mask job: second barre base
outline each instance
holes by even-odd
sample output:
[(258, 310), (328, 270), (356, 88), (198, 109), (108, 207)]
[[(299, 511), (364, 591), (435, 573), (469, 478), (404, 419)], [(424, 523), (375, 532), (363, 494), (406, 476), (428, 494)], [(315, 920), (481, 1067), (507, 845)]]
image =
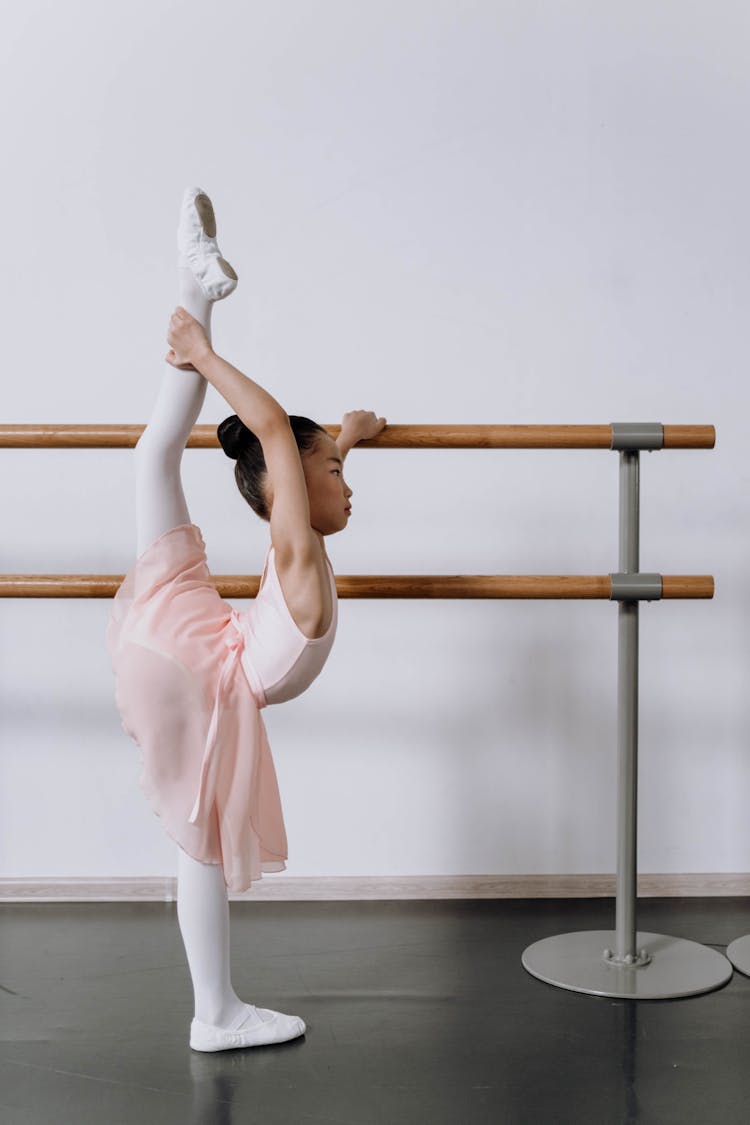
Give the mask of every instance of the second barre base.
[(736, 969), (746, 975), (750, 976), (750, 935), (748, 935), (737, 939), (730, 944), (727, 949), (727, 956)]
[(604, 951), (615, 947), (615, 933), (611, 931), (586, 931), (555, 936), (538, 941), (527, 948), (522, 955), (522, 964), (530, 974), (553, 986), (597, 996), (636, 999), (662, 999), (688, 996), (712, 991), (726, 984), (732, 974), (732, 966), (722, 954), (697, 943), (663, 935), (644, 933), (637, 933), (636, 948), (645, 950), (651, 957), (649, 964), (639, 967), (618, 965), (605, 961)]

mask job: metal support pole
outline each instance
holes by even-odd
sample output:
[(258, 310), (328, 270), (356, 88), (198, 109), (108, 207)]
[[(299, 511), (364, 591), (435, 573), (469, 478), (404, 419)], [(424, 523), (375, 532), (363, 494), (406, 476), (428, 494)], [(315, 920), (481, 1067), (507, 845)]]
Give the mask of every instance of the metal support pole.
[(639, 575), (639, 449), (661, 449), (664, 435), (658, 425), (613, 425), (613, 448), (620, 450), (619, 522), (620, 526), (619, 563), (621, 574), (612, 576), (613, 597), (620, 601), (618, 608), (618, 698), (617, 731), (618, 787), (616, 909), (615, 930), (563, 934), (537, 941), (524, 951), (521, 962), (530, 974), (556, 987), (601, 996), (654, 999), (694, 995), (721, 987), (731, 977), (732, 967), (724, 956), (694, 942), (652, 933), (636, 932), (637, 886), (638, 693), (639, 600), (660, 597), (662, 581), (658, 575)]
[[(636, 949), (638, 728), (638, 668), (639, 602), (635, 600), (621, 602), (618, 608), (618, 695), (617, 705), (618, 749), (617, 879), (616, 884), (616, 932), (614, 958), (617, 963), (634, 964), (638, 957)], [(620, 453), (619, 532), (619, 565), (621, 573), (634, 574), (639, 570), (639, 489), (640, 452), (628, 450)]]

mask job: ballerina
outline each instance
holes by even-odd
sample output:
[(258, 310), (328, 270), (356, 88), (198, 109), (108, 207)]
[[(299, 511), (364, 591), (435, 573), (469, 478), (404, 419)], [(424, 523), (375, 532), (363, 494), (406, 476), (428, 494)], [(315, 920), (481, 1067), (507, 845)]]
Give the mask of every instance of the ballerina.
[[(116, 700), (123, 726), (142, 751), (141, 787), (178, 848), (178, 918), (194, 988), (195, 1008), (188, 1041), (195, 1051), (213, 1051), (287, 1041), (306, 1033), (302, 1018), (247, 1004), (237, 996), (230, 979), (228, 890), (244, 891), (265, 872), (284, 870), (288, 853), (278, 785), (261, 709), (300, 696), (320, 673), (331, 650), (337, 627), (337, 593), (324, 538), (345, 529), (350, 519), (352, 491), (343, 477), (343, 463), (353, 445), (382, 431), (387, 421), (364, 409), (345, 413), (337, 441), (308, 417), (288, 415), (272, 395), (215, 352), (211, 340), (211, 309), (237, 287), (237, 274), (218, 249), (213, 205), (201, 188), (189, 188), (184, 195), (178, 231), (179, 304), (169, 320), (167, 364), (153, 412), (135, 450), (137, 558), (114, 599), (106, 637), (116, 679)], [(235, 476), (240, 492), (259, 517), (269, 523), (271, 539), (259, 592), (249, 609), (240, 613), (220, 597), (210, 577), (201, 530), (191, 521), (181, 482), (181, 454), (202, 406), (210, 382), (236, 412), (217, 427), (223, 451), (236, 462)]]

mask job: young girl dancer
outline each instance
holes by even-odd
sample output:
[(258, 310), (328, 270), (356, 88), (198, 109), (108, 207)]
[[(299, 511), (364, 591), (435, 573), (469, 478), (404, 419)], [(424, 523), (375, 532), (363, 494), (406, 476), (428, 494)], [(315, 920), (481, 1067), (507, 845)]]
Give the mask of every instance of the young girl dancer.
[[(123, 727), (141, 748), (143, 769), (140, 784), (178, 848), (178, 918), (194, 989), (195, 1007), (189, 1046), (203, 1052), (287, 1041), (306, 1033), (302, 1019), (242, 1002), (230, 979), (228, 888), (241, 892), (264, 872), (284, 870), (287, 844), (275, 772), (260, 709), (299, 696), (320, 673), (333, 643), (337, 621), (336, 584), (323, 542), (348, 524), (352, 491), (342, 477), (344, 458), (357, 441), (380, 433), (386, 421), (365, 410), (345, 414), (337, 441), (310, 419), (287, 415), (275, 398), (211, 349), (211, 305), (234, 290), (238, 277), (219, 251), (212, 205), (205, 193), (196, 188), (185, 191), (178, 232), (179, 305), (169, 321), (167, 364), (153, 413), (136, 447), (137, 560), (115, 597), (107, 635)], [(204, 400), (209, 381), (237, 412), (219, 425), (218, 436), (226, 454), (236, 460), (235, 475), (240, 491), (257, 514), (270, 523), (271, 544), (259, 593), (248, 611), (239, 613), (220, 597), (211, 581), (201, 532), (190, 520), (179, 473), (183, 449)]]

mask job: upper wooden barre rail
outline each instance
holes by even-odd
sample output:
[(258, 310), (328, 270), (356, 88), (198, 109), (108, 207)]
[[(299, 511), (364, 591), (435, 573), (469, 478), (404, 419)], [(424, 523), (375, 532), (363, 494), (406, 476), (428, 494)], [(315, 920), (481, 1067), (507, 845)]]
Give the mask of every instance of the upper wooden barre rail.
[[(343, 598), (440, 599), (611, 599), (611, 576), (495, 575), (458, 576), (426, 575), (341, 575), (336, 577), (338, 595)], [(123, 575), (0, 575), (0, 598), (112, 598), (123, 580)], [(714, 579), (710, 576), (666, 576), (662, 577), (662, 599), (711, 599), (714, 593)], [(227, 598), (254, 598), (259, 590), (260, 576), (226, 575), (213, 577), (213, 582), (221, 596)]]
[[(360, 441), (356, 448), (445, 448), (612, 449), (612, 425), (602, 425), (388, 425), (376, 438)], [(0, 448), (133, 448), (145, 427), (141, 425), (64, 425), (0, 424)], [(715, 446), (715, 427), (708, 425), (664, 425), (664, 448), (709, 449)], [(215, 426), (201, 424), (194, 427), (187, 443), (187, 448), (218, 448)], [(325, 425), (325, 429), (335, 439), (340, 431), (340, 425)]]

